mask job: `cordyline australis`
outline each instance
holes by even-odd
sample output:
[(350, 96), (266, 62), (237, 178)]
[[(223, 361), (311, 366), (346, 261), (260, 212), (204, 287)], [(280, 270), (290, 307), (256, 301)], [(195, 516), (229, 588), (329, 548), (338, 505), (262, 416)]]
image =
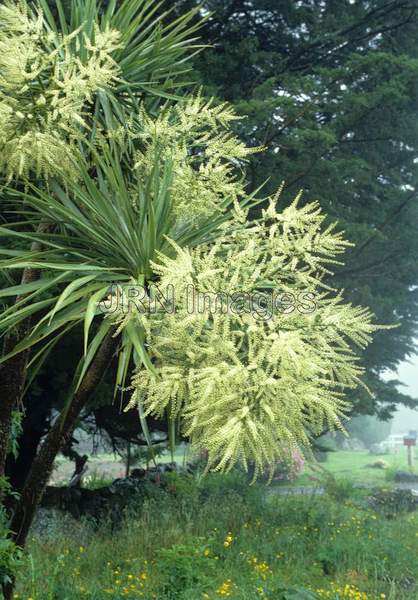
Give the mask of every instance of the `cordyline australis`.
[[(113, 329), (121, 338), (116, 386), (126, 386), (132, 358), (136, 364), (131, 405), (138, 405), (141, 415), (152, 414), (182, 421), (183, 431), (195, 445), (209, 450), (209, 468), (228, 469), (238, 462), (256, 464), (256, 473), (280, 459), (286, 447), (308, 446), (310, 437), (329, 427), (341, 426), (340, 418), (347, 409), (343, 391), (359, 384), (362, 371), (352, 345), (365, 346), (376, 328), (367, 309), (344, 304), (342, 296), (324, 282), (348, 244), (332, 225), (324, 226), (325, 219), (316, 203), (303, 206), (299, 197), (285, 210), (277, 211), (278, 195), (262, 201), (245, 194), (245, 185), (234, 169), (250, 152), (230, 133), (229, 124), (235, 117), (228, 105), (215, 106), (198, 95), (162, 112), (155, 120), (141, 112), (137, 124), (119, 133), (113, 150), (105, 141), (94, 155), (97, 174), (94, 178), (81, 165), (78, 183), (66, 182), (66, 189), (54, 183), (54, 201), (47, 192), (34, 188), (23, 195), (30, 215), (57, 227), (61, 223), (61, 232), (41, 237), (45, 251), (23, 258), (45, 274), (38, 282), (37, 301), (44, 289), (60, 283), (56, 295), (41, 300), (43, 315), (19, 349), (48, 344), (52, 336), (79, 322), (85, 325), (85, 357), (75, 383), (76, 391), (103, 338)], [(262, 308), (272, 290), (315, 298), (314, 310), (273, 311), (268, 319), (259, 319), (260, 312), (246, 310), (213, 312), (209, 305), (189, 314), (185, 297), (187, 285), (204, 294), (258, 292), (258, 304)], [(98, 305), (117, 281), (121, 287), (141, 284), (151, 297), (156, 287), (174, 287), (177, 298), (176, 311), (115, 311), (103, 316)], [(14, 327), (23, 314), (39, 311), (32, 298), (3, 315), (2, 327)], [(23, 255), (3, 261), (3, 268), (13, 269), (22, 264)], [(260, 216), (249, 220), (248, 214), (255, 204), (261, 204)], [(96, 335), (88, 340), (94, 318), (100, 323)], [(133, 166), (122, 170), (122, 163)]]
[[(111, 55), (119, 35), (115, 30), (96, 31), (95, 45), (85, 36), (86, 56), (83, 62), (75, 48), (84, 33), (81, 26), (70, 34), (63, 36), (48, 31), (41, 11), (31, 12), (27, 4), (6, 2), (0, 9), (0, 169), (8, 184), (13, 180), (27, 182), (29, 177), (47, 180), (57, 174), (70, 176), (75, 170), (76, 143), (81, 134), (81, 126), (85, 126), (86, 105), (92, 102), (95, 93), (100, 89), (110, 86), (116, 78), (118, 68)], [(16, 408), (23, 391), (28, 354), (23, 353), (11, 358), (1, 369), (0, 393), (4, 400), (0, 409), (0, 476), (4, 472), (11, 422), (12, 409)], [(29, 330), (31, 323), (28, 317), (6, 336), (3, 348), (4, 355), (8, 355)], [(39, 270), (25, 268), (21, 280), (22, 292), (18, 294), (17, 304), (24, 298), (26, 289), (39, 278)], [(41, 249), (40, 242), (34, 241), (31, 250), (36, 251)], [(38, 233), (46, 232), (47, 227), (41, 223), (38, 227)]]
[[(126, 94), (111, 120), (103, 90), (113, 99), (120, 80), (130, 81), (126, 69), (113, 72), (119, 51), (132, 47), (107, 27), (103, 50), (109, 88), (91, 89), (83, 104), (77, 135), (67, 133), (76, 146), (70, 167), (49, 176), (57, 167), (44, 158), (34, 163), (10, 161), (15, 175), (26, 177), (24, 192), (10, 186), (3, 189), (4, 214), (19, 212), (18, 223), (9, 222), (0, 229), (4, 241), (0, 266), (6, 275), (22, 268), (37, 270), (37, 279), (4, 288), (2, 297), (20, 299), (6, 307), (0, 319), (0, 332), (9, 336), (25, 323), (25, 331), (2, 358), (4, 364), (31, 350), (30, 367), (36, 369), (56, 342), (77, 325), (84, 329), (84, 349), (64, 411), (51, 429), (33, 463), (11, 522), (16, 541), (23, 545), (56, 456), (73, 430), (79, 415), (115, 354), (117, 358), (115, 390), (129, 386), (148, 440), (146, 414), (167, 415), (172, 444), (177, 420), (194, 445), (208, 450), (208, 468), (227, 470), (237, 463), (255, 465), (255, 475), (298, 446), (308, 446), (310, 437), (326, 428), (341, 427), (340, 418), (348, 410), (343, 391), (359, 384), (362, 371), (353, 348), (367, 346), (376, 327), (368, 310), (345, 304), (341, 294), (327, 284), (333, 267), (348, 244), (325, 220), (317, 204), (302, 205), (300, 196), (284, 210), (276, 209), (280, 194), (263, 200), (247, 193), (242, 171), (247, 156), (261, 148), (247, 148), (232, 134), (230, 125), (237, 117), (228, 105), (203, 99), (200, 94), (160, 109), (157, 117), (140, 101), (126, 104)], [(102, 303), (115, 283), (123, 294), (126, 286), (141, 285), (151, 301), (157, 287), (173, 286), (177, 295), (176, 311), (116, 310), (103, 315)], [(194, 313), (187, 310), (186, 287), (190, 286), (207, 296), (244, 294), (241, 309), (216, 311), (206, 304)], [(305, 299), (304, 308), (273, 310), (267, 319), (260, 318), (272, 292)], [(42, 100), (38, 127), (48, 126), (50, 114)], [(65, 54), (76, 37), (60, 37), (60, 52)], [(48, 175), (47, 186), (27, 177), (33, 170), (38, 177)], [(115, 3), (111, 1), (107, 20), (114, 22)], [(95, 101), (95, 112), (84, 115), (86, 105)], [(246, 292), (256, 301), (248, 311)], [(179, 45), (169, 31), (167, 36), (175, 49)], [(168, 51), (163, 62), (176, 56)], [(54, 85), (52, 71), (46, 80)]]

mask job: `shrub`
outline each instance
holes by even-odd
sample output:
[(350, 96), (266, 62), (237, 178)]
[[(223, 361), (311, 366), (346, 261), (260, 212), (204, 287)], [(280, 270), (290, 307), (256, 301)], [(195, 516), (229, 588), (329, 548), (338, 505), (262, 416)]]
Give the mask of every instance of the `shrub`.
[(174, 472), (164, 474), (164, 482), (166, 486), (166, 490), (170, 493), (181, 503), (186, 503), (189, 505), (194, 505), (198, 502), (199, 496), (199, 489), (193, 476), (186, 474), (181, 474)]
[[(390, 482), (394, 482), (396, 474), (402, 471), (402, 466), (399, 464), (395, 464), (388, 466), (388, 467), (385, 471), (385, 477), (386, 481)], [(410, 473), (414, 473), (413, 469)]]
[(10, 582), (12, 577), (15, 575), (20, 565), (21, 557), (21, 552), (8, 537), (7, 521), (2, 510), (0, 513), (0, 584), (4, 584)]
[[(16, 573), (21, 564), (21, 551), (12, 541), (9, 536), (10, 532), (8, 526), (8, 522), (6, 513), (3, 507), (0, 507), (0, 585), (8, 583)], [(5, 492), (10, 493), (10, 488), (8, 482), (3, 478), (0, 477), (0, 498)]]
[(229, 496), (237, 496), (244, 497), (250, 502), (254, 499), (259, 499), (261, 502), (262, 486), (257, 484), (249, 485), (248, 480), (248, 476), (242, 471), (237, 468), (226, 474), (210, 473), (200, 478), (198, 483), (201, 501), (210, 500), (215, 503)]
[(304, 468), (305, 460), (302, 454), (299, 450), (293, 450), (287, 459), (278, 462), (275, 468), (275, 474), (273, 478), (274, 480), (289, 481), (294, 481), (302, 473)]
[(323, 478), (323, 485), (325, 493), (331, 498), (338, 502), (341, 502), (350, 499), (354, 495), (355, 491), (354, 483), (350, 479), (346, 478), (338, 478), (328, 472), (324, 471)]
[(187, 544), (175, 544), (171, 548), (158, 550), (156, 556), (158, 564), (158, 577), (160, 592), (167, 598), (177, 599), (184, 596), (184, 599), (192, 587), (194, 592), (204, 589), (210, 582), (216, 572), (216, 563), (213, 559), (208, 557), (208, 549), (203, 538), (191, 539)]
[(406, 489), (387, 490), (381, 489), (375, 492), (369, 499), (370, 505), (376, 510), (388, 518), (393, 518), (399, 514), (414, 511), (418, 509), (418, 500), (410, 490)]

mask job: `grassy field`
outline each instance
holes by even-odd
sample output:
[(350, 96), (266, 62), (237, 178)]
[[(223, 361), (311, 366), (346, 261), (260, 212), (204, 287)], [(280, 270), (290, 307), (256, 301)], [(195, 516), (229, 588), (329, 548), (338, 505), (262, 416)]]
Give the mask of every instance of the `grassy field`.
[[(406, 449), (401, 448), (399, 454), (391, 454), (380, 456), (371, 456), (367, 450), (353, 451), (345, 451), (329, 452), (327, 461), (321, 465), (330, 473), (341, 478), (347, 478), (357, 484), (372, 485), (381, 485), (391, 481), (391, 476), (395, 470), (401, 470), (408, 471)], [(318, 477), (317, 468), (312, 468), (307, 462), (304, 472), (291, 484), (297, 486), (310, 486), (318, 483)], [(379, 461), (383, 461), (387, 465), (386, 469), (375, 468), (370, 466)]]
[[(353, 451), (344, 451), (328, 452), (327, 461), (321, 465), (332, 474), (342, 478), (348, 478), (356, 484), (372, 485), (380, 485), (390, 483), (391, 476), (395, 470), (408, 470), (406, 449), (401, 448), (398, 454), (389, 454), (381, 456), (371, 456), (367, 450)], [(125, 476), (125, 468), (123, 460), (110, 453), (90, 457), (86, 477), (87, 482), (96, 481), (97, 485), (108, 483), (116, 478)], [(53, 475), (53, 484), (68, 483), (74, 468), (73, 462), (62, 458), (57, 461), (56, 468)], [(308, 461), (303, 472), (290, 486), (312, 486), (318, 484), (318, 472), (316, 466), (311, 467)], [(181, 465), (189, 460), (191, 456), (187, 449), (177, 449), (174, 455), (174, 460)], [(157, 462), (162, 463), (171, 462), (171, 454), (167, 452), (163, 455), (158, 457)], [(380, 469), (370, 466), (379, 461), (386, 463), (387, 469)], [(418, 454), (415, 459), (418, 465)]]
[(365, 492), (344, 488), (344, 497), (336, 499), (331, 494), (285, 497), (267, 493), (264, 485), (251, 486), (239, 473), (226, 476), (214, 474), (203, 479), (169, 476), (167, 489), (151, 486), (142, 502), (120, 527), (113, 530), (104, 522), (97, 532), (90, 524), (60, 517), (40, 534), (34, 534), (29, 545), (29, 555), (20, 577), (16, 600), (142, 599), (149, 600), (214, 600), (225, 597), (235, 600), (309, 600), (325, 598), (336, 600), (348, 598), (360, 600), (418, 600), (418, 513), (403, 513), (387, 518), (369, 507)]

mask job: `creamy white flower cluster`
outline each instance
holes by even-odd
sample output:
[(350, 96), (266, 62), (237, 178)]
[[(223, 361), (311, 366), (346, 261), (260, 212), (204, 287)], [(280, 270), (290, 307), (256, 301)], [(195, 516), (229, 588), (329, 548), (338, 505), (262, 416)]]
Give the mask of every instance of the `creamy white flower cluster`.
[[(75, 174), (74, 159), (77, 153), (75, 142), (80, 136), (80, 132), (88, 127), (88, 106), (94, 99), (96, 92), (109, 86), (116, 80), (119, 68), (112, 58), (112, 52), (118, 47), (119, 33), (113, 30), (101, 31), (96, 27), (93, 43), (81, 28), (63, 37), (47, 29), (41, 10), (35, 15), (25, 3), (8, 1), (0, 6), (0, 171), (9, 180), (16, 178), (26, 179), (32, 176), (48, 178), (54, 176)], [(82, 44), (85, 50), (83, 61), (79, 50)]]
[[(144, 330), (154, 370), (140, 368), (134, 378), (131, 405), (141, 404), (146, 413), (161, 416), (166, 413), (181, 420), (184, 432), (197, 447), (208, 449), (210, 466), (225, 470), (240, 461), (246, 467), (250, 461), (259, 473), (283, 457), (284, 449), (307, 446), (312, 435), (318, 434), (325, 428), (341, 427), (340, 418), (348, 408), (343, 392), (359, 384), (363, 370), (358, 364), (352, 345), (366, 347), (375, 328), (368, 310), (344, 304), (341, 295), (325, 287), (321, 280), (347, 244), (331, 227), (323, 228), (324, 217), (315, 203), (298, 207), (296, 202), (282, 212), (277, 212), (272, 201), (259, 220), (243, 222), (235, 216), (224, 229), (224, 235), (211, 244), (193, 249), (173, 246), (173, 256), (160, 255), (154, 269), (162, 289), (172, 286), (176, 291), (176, 310), (140, 314), (134, 311), (119, 318), (124, 327), (133, 321)], [(315, 311), (296, 311), (291, 314), (276, 312), (266, 321), (249, 312), (215, 312), (204, 306), (198, 311), (189, 311), (189, 285), (202, 294), (231, 293), (259, 290), (260, 295), (277, 288), (295, 294), (308, 290), (315, 294)]]

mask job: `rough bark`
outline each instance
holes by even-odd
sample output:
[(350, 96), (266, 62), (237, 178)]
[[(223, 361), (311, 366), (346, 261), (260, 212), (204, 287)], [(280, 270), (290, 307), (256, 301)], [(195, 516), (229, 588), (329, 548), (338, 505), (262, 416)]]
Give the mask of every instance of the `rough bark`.
[[(12, 358), (8, 361), (0, 365), (0, 396), (1, 400), (0, 405), (0, 477), (4, 475), (6, 459), (9, 449), (10, 437), (13, 412), (17, 407), (22, 395), (25, 378), (25, 373), (27, 362), (27, 357), (25, 352)], [(18, 334), (5, 340), (4, 351), (6, 353), (13, 349), (18, 342), (22, 337)]]
[[(24, 547), (30, 527), (47, 485), (52, 472), (54, 461), (57, 455), (67, 444), (72, 434), (80, 414), (94, 390), (100, 382), (106, 371), (117, 348), (118, 340), (113, 337), (112, 329), (104, 339), (69, 406), (67, 410), (64, 410), (54, 423), (33, 462), (14, 513), (11, 524), (11, 529), (13, 533), (13, 539), (18, 546)], [(13, 597), (14, 583), (3, 588), (4, 599), (9, 600)]]
[[(33, 461), (36, 455), (40, 443), (42, 439), (49, 431), (51, 424), (51, 410), (56, 397), (51, 394), (45, 393), (43, 386), (42, 398), (30, 396), (28, 393), (23, 399), (23, 404), (24, 416), (22, 424), (23, 430), (17, 441), (18, 443), (18, 453), (16, 457), (11, 454), (7, 457), (5, 474), (14, 491), (20, 493), (23, 487)], [(40, 382), (42, 387), (44, 381), (44, 377), (40, 377)]]

